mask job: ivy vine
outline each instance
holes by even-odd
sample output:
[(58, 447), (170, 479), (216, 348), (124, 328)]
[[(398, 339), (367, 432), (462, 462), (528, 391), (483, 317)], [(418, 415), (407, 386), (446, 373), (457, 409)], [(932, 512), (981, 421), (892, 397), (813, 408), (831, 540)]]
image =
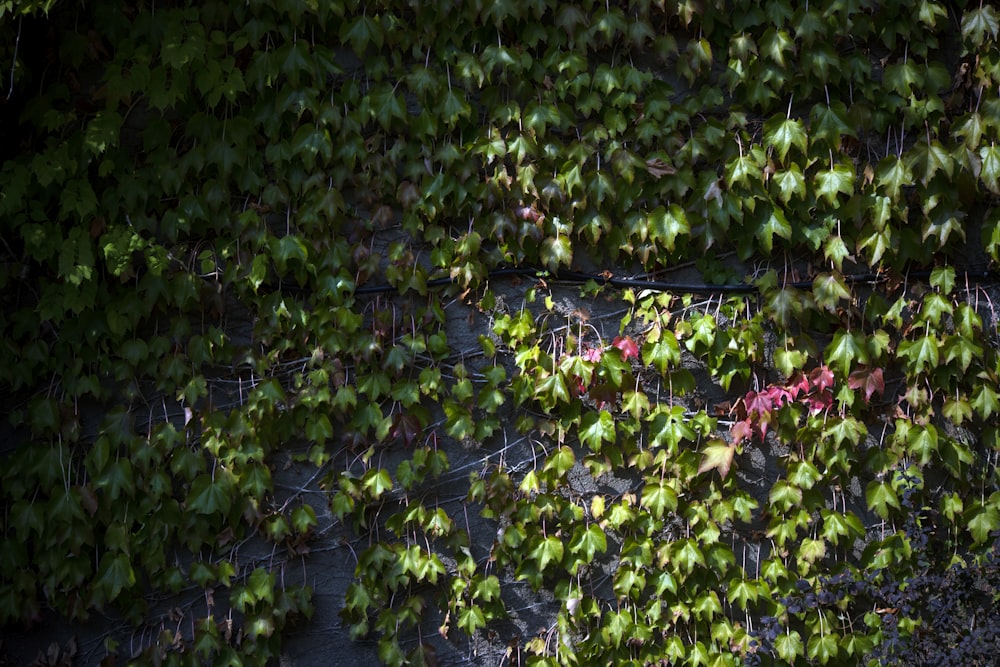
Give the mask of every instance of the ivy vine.
[[(883, 0), (616, 2), (325, 3), (308, 0), (102, 3), (0, 0), (0, 335), (5, 444), (0, 447), (0, 626), (32, 628), (57, 616), (72, 624), (114, 613), (142, 632), (138, 650), (109, 634), (100, 657), (144, 664), (269, 664), (316, 608), (309, 577), (284, 578), (291, 562), (309, 570), (311, 546), (335, 534), (352, 554), (352, 576), (339, 617), (353, 639), (370, 639), (384, 664), (434, 664), (440, 646), (491, 646), (511, 664), (918, 664), (986, 664), (996, 652), (996, 554), (1000, 515), (1000, 389), (995, 275), (1000, 256), (1000, 19), (990, 3)], [(510, 601), (525, 585), (545, 601), (545, 628), (526, 631)], [(274, 481), (290, 464), (309, 471), (307, 484), (290, 490)]]

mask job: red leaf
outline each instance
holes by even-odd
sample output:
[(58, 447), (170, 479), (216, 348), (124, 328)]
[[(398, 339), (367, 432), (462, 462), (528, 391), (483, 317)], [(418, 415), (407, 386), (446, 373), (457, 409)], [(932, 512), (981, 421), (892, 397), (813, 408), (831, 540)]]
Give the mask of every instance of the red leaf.
[(787, 386), (788, 392), (793, 400), (797, 397), (799, 393), (807, 393), (810, 389), (810, 382), (803, 373), (797, 371), (789, 380)]
[(630, 336), (617, 336), (612, 343), (613, 346), (621, 350), (623, 359), (627, 360), (632, 357), (639, 357), (639, 348)]
[(860, 369), (851, 373), (848, 379), (848, 386), (853, 390), (863, 389), (866, 402), (870, 401), (872, 395), (877, 392), (881, 396), (884, 392), (884, 384), (883, 371), (880, 367), (873, 369)]
[(591, 387), (588, 393), (591, 399), (595, 402), (600, 410), (608, 406), (614, 405), (617, 400), (618, 393), (616, 388), (609, 383), (601, 383)]
[(806, 397), (804, 400), (809, 409), (811, 414), (815, 414), (827, 410), (832, 406), (833, 398), (830, 392), (825, 390), (818, 393)]
[(810, 380), (815, 388), (822, 392), (833, 386), (834, 380), (834, 375), (827, 365), (823, 365), (813, 370), (810, 374)]
[(595, 348), (587, 347), (582, 355), (583, 359), (594, 363), (598, 363), (602, 356), (603, 352), (601, 348)]
[(769, 416), (773, 406), (771, 395), (767, 392), (756, 392), (751, 390), (746, 395), (744, 399), (747, 409), (750, 414), (757, 414), (765, 417)]
[(749, 420), (740, 420), (733, 424), (730, 431), (730, 436), (732, 444), (738, 444), (746, 440), (752, 439), (753, 427)]
[(390, 431), (390, 435), (394, 438), (402, 438), (405, 446), (409, 447), (423, 431), (419, 418), (415, 415), (398, 413), (393, 420), (393, 425)]
[(792, 395), (785, 387), (777, 386), (771, 386), (765, 391), (772, 404), (772, 410), (792, 400)]

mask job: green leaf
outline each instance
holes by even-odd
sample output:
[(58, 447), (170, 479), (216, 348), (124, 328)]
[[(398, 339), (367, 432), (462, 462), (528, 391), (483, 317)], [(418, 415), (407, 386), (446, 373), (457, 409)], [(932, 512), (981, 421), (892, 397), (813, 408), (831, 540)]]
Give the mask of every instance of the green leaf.
[(651, 240), (662, 245), (670, 252), (674, 251), (677, 238), (690, 235), (690, 226), (684, 210), (674, 203), (667, 208), (658, 206), (648, 214), (648, 235)]
[(793, 162), (786, 169), (777, 171), (774, 176), (773, 179), (779, 190), (778, 195), (779, 199), (785, 204), (789, 203), (794, 196), (803, 201), (806, 196), (806, 186), (805, 179), (797, 163)]
[(780, 634), (774, 641), (774, 646), (778, 657), (790, 664), (794, 664), (797, 657), (803, 655), (804, 648), (800, 634), (794, 630), (786, 630), (785, 634)]
[(676, 511), (677, 507), (677, 492), (663, 480), (658, 480), (646, 484), (643, 489), (641, 497), (641, 503), (655, 518), (662, 518), (665, 513)]
[(462, 608), (459, 612), (456, 626), (471, 637), (477, 630), (486, 626), (486, 620), (481, 608), (477, 604)]
[(370, 44), (374, 45), (377, 49), (381, 49), (384, 38), (384, 32), (377, 17), (370, 17), (365, 14), (348, 23), (342, 24), (340, 39), (345, 42), (349, 42), (356, 55), (360, 57), (364, 56)]
[(803, 310), (808, 304), (808, 297), (799, 289), (792, 287), (785, 287), (781, 288), (766, 290), (763, 295), (764, 303), (764, 311), (769, 318), (782, 329), (788, 329), (798, 322)]
[(572, 265), (573, 253), (572, 246), (568, 237), (560, 235), (553, 237), (549, 237), (544, 240), (540, 252), (540, 256), (546, 268), (553, 272), (557, 272), (560, 267)]
[(112, 554), (107, 552), (101, 559), (98, 569), (96, 584), (102, 588), (108, 601), (114, 601), (123, 590), (131, 589), (136, 584), (136, 577), (129, 557), (124, 553)]
[(598, 412), (587, 412), (582, 418), (578, 433), (580, 441), (587, 446), (594, 452), (600, 452), (603, 442), (615, 442), (616, 436), (615, 422), (612, 414), (605, 409)]
[(835, 313), (841, 301), (851, 301), (852, 293), (843, 276), (838, 273), (822, 273), (817, 275), (813, 282), (813, 295), (815, 303), (829, 312)]
[(780, 161), (784, 163), (787, 155), (792, 146), (796, 146), (803, 155), (808, 154), (808, 139), (804, 125), (800, 120), (786, 117), (779, 114), (769, 119), (764, 126), (764, 140), (776, 149)]
[(671, 366), (676, 366), (681, 363), (680, 348), (676, 338), (672, 331), (668, 330), (655, 342), (649, 340), (645, 341), (642, 347), (642, 358), (644, 364), (654, 366), (661, 375), (666, 376)]
[(832, 632), (828, 632), (824, 634), (813, 634), (808, 641), (807, 652), (808, 657), (812, 660), (816, 660), (821, 664), (826, 664), (838, 655), (838, 644), (840, 636)]
[(221, 472), (214, 477), (208, 473), (200, 475), (194, 479), (187, 497), (187, 507), (198, 514), (216, 514), (227, 515), (232, 505), (232, 493), (231, 484), (227, 484), (222, 480), (227, 480), (228, 476)]
[(915, 373), (927, 372), (936, 368), (939, 362), (939, 340), (932, 334), (927, 334), (915, 340), (906, 340), (899, 343), (897, 354), (908, 361), (908, 370)]
[(318, 519), (312, 506), (308, 504), (303, 504), (292, 511), (291, 518), (292, 525), (298, 533), (303, 534), (307, 532), (318, 525)]
[(84, 137), (84, 146), (95, 156), (101, 155), (109, 148), (117, 144), (123, 120), (117, 112), (109, 110), (104, 110), (97, 113), (87, 126)]
[(1000, 194), (1000, 148), (995, 143), (989, 146), (985, 146), (980, 149), (980, 155), (982, 163), (980, 177), (988, 189), (995, 194)]
[(963, 15), (961, 25), (962, 34), (965, 39), (969, 40), (974, 48), (980, 46), (985, 40), (988, 35), (996, 41), (1000, 27), (1000, 23), (993, 5), (981, 3), (978, 8), (966, 11)]
[(827, 170), (820, 170), (814, 177), (814, 187), (818, 198), (826, 199), (828, 203), (836, 208), (840, 205), (838, 195), (852, 195), (854, 191), (854, 182), (855, 174), (852, 166), (844, 163), (837, 163)]
[(838, 370), (843, 377), (848, 376), (852, 365), (856, 363), (867, 365), (870, 361), (863, 332), (838, 330), (834, 335), (832, 341), (826, 348), (824, 357), (827, 365)]
[(568, 471), (572, 468), (576, 461), (574, 451), (569, 447), (564, 445), (560, 447), (547, 458), (542, 472), (550, 472), (554, 473), (557, 479), (563, 478)]
[(769, 493), (769, 497), (768, 502), (770, 506), (778, 508), (782, 512), (786, 511), (793, 507), (798, 506), (802, 501), (802, 490), (796, 486), (792, 485), (786, 480), (779, 480), (773, 484)]
[(672, 559), (679, 567), (682, 572), (689, 574), (693, 572), (696, 566), (700, 566), (704, 567), (706, 563), (704, 555), (698, 547), (696, 539), (688, 538), (676, 542), (672, 545), (674, 552), (672, 555)]
[(902, 188), (914, 185), (914, 177), (911, 169), (907, 162), (899, 157), (888, 156), (879, 162), (876, 172), (876, 185), (892, 200), (897, 202), (900, 198), (900, 193)]
[(472, 109), (466, 99), (458, 94), (454, 89), (450, 88), (445, 92), (443, 101), (440, 108), (441, 117), (448, 126), (453, 126), (462, 118), (467, 118), (471, 115)]
[(997, 508), (991, 505), (983, 505), (976, 503), (965, 515), (966, 526), (976, 543), (981, 544), (985, 542), (989, 539), (992, 532), (1000, 528), (1000, 513)]
[(574, 531), (574, 535), (569, 545), (570, 553), (582, 555), (586, 563), (592, 562), (594, 557), (597, 552), (604, 553), (607, 549), (607, 541), (604, 532), (599, 525), (591, 523), (587, 528), (582, 525), (578, 525)]
[(895, 491), (890, 482), (874, 480), (867, 485), (866, 492), (866, 501), (869, 508), (874, 511), (883, 519), (888, 519), (891, 508), (900, 509), (901, 507)]
[(984, 124), (982, 116), (977, 112), (973, 112), (965, 115), (956, 120), (952, 132), (952, 137), (958, 139), (962, 139), (965, 147), (971, 151), (976, 150), (980, 145), (984, 130)]
[(770, 214), (765, 222), (757, 230), (755, 235), (765, 253), (770, 254), (773, 249), (773, 239), (775, 235), (787, 240), (791, 238), (792, 234), (792, 228), (785, 216), (784, 211), (777, 207), (772, 207)]
[(840, 147), (842, 136), (857, 137), (857, 131), (848, 124), (848, 112), (845, 104), (840, 101), (834, 101), (830, 105), (822, 104), (815, 104), (811, 111), (810, 133), (814, 140), (819, 139), (825, 140), (828, 144), (836, 149)]
[(1000, 394), (990, 385), (984, 383), (978, 385), (973, 394), (971, 406), (982, 419), (988, 419), (994, 414), (1000, 414)]
[(743, 609), (747, 609), (750, 603), (756, 603), (759, 598), (759, 589), (757, 583), (744, 579), (729, 583), (727, 594), (727, 599), (729, 603)]
[(557, 563), (561, 562), (564, 552), (564, 546), (561, 540), (554, 536), (549, 536), (538, 540), (534, 547), (528, 553), (528, 557), (537, 561), (538, 571), (544, 571), (547, 566), (551, 563)]

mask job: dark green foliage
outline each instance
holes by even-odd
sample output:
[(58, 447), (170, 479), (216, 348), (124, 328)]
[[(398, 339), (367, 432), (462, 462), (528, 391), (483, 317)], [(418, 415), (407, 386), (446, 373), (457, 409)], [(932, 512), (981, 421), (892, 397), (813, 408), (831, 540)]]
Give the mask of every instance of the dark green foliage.
[[(489, 636), (507, 612), (508, 592), (519, 581), (554, 594), (547, 631), (509, 644), (529, 664), (856, 664), (903, 659), (934, 643), (957, 652), (968, 636), (990, 646), (975, 587), (995, 581), (994, 545), (1000, 519), (997, 467), (1000, 363), (991, 278), (1000, 258), (1000, 55), (997, 12), (989, 3), (786, 1), (363, 3), (215, 1), (129, 4), (0, 1), (0, 156), (0, 390), (15, 442), (0, 453), (0, 623), (32, 625), (49, 609), (77, 622), (112, 609), (140, 626), (163, 595), (205, 593), (209, 608), (140, 647), (144, 664), (264, 664), (276, 656), (289, 626), (312, 613), (311, 590), (277, 576), (330, 523), (303, 488), (286, 497), (275, 486), (279, 454), (315, 468), (338, 528), (358, 538), (356, 569), (341, 615), (354, 638), (373, 636), (384, 663), (431, 662), (427, 643), (407, 639), (437, 609), (442, 637)], [(620, 299), (629, 307), (616, 338), (556, 303), (554, 281), (596, 261), (610, 273), (587, 275), (580, 293)], [(496, 523), (496, 543), (479, 546), (441, 498), (454, 479), (445, 440), (483, 450), (482, 465), (460, 489), (466, 512)], [(656, 274), (692, 261), (718, 289), (633, 283), (610, 280), (612, 273)], [(478, 350), (459, 349), (445, 309), (463, 307), (483, 328)], [(534, 449), (522, 468), (494, 455), (517, 430)], [(522, 280), (523, 305), (512, 310), (497, 294), (497, 280)], [(262, 539), (274, 559), (240, 559), (240, 545)], [(933, 597), (935, 585), (960, 587), (956, 601)], [(932, 521), (935, 535), (922, 542), (921, 520)]]

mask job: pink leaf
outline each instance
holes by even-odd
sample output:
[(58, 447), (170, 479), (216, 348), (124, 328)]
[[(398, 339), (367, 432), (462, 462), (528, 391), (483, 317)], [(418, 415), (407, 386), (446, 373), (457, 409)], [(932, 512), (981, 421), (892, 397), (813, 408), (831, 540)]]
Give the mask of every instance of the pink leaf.
[(739, 444), (745, 440), (749, 440), (752, 436), (753, 430), (752, 423), (748, 420), (741, 420), (734, 423), (731, 428), (730, 433), (731, 442), (734, 444)]
[(752, 415), (755, 414), (767, 417), (770, 413), (773, 407), (771, 395), (767, 392), (755, 392), (751, 390), (746, 395), (744, 399), (748, 412)]
[(799, 393), (807, 393), (810, 389), (810, 382), (803, 373), (797, 371), (789, 380), (787, 387), (789, 393), (792, 399), (796, 399)]
[(639, 357), (639, 348), (630, 336), (617, 336), (612, 343), (613, 346), (621, 350), (623, 359), (627, 360), (633, 357)]
[(828, 391), (825, 390), (818, 393), (806, 397), (805, 401), (812, 415), (829, 409), (832, 405), (833, 399), (832, 394)]

